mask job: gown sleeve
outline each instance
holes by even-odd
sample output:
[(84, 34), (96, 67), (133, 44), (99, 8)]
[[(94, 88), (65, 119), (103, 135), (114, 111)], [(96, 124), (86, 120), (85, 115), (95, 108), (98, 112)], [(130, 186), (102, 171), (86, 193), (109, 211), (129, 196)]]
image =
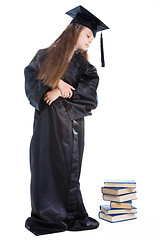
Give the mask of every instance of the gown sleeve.
[(76, 89), (73, 93), (72, 98), (68, 99), (65, 99), (66, 105), (66, 109), (68, 113), (71, 120), (75, 120), (86, 116), (91, 115), (91, 110), (95, 109), (97, 106), (98, 101), (97, 100), (97, 92), (96, 92), (98, 85), (99, 82), (99, 78), (96, 69), (93, 65), (89, 64), (83, 69), (83, 70), (80, 75)]
[(30, 103), (35, 109), (39, 110), (39, 111), (44, 109), (45, 105), (45, 103), (43, 99), (43, 97), (47, 91), (52, 90), (46, 85), (44, 85), (42, 81), (36, 79), (38, 72), (40, 63), (39, 60), (42, 50), (40, 50), (35, 56), (29, 65), (24, 69), (25, 81), (25, 89), (26, 95)]

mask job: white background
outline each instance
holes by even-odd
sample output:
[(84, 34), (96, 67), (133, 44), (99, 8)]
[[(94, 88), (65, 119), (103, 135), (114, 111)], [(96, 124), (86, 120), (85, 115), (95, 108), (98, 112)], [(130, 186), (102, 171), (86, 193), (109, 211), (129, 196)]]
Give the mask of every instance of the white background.
[(96, 66), (100, 77), (100, 82), (98, 90), (99, 102), (98, 108), (93, 111), (93, 116), (86, 118), (85, 148), (81, 178), (81, 189), (86, 208), (90, 216), (98, 219), (99, 205), (104, 204), (101, 193), (101, 189), (105, 179), (134, 179), (137, 183), (137, 193), (138, 199), (132, 204), (138, 208), (138, 218), (135, 220), (112, 224), (105, 221), (100, 220), (100, 227), (96, 230), (80, 232), (67, 232), (41, 236), (42, 239), (70, 239), (95, 238), (119, 240), (148, 238), (159, 239), (159, 201), (160, 197), (159, 190), (160, 186), (159, 175), (160, 145), (160, 44), (160, 21), (159, 17), (160, 11), (158, 0), (112, 0), (84, 1), (70, 0), (64, 1), (44, 0), (16, 0), (12, 1), (6, 0), (0, 7), (1, 11), (0, 18), (1, 25), (0, 29), (1, 49), (1, 91), (0, 95), (1, 109), (1, 130), (1, 171), (0, 175), (1, 193), (1, 226), (1, 234), (4, 239), (16, 238), (26, 240), (37, 238), (23, 227), (25, 220), (30, 214), (30, 197), (29, 188), (30, 180), (29, 157), (29, 147), (32, 131), (34, 109), (29, 104), (24, 91), (24, 79), (23, 70), (38, 50), (49, 46), (61, 33), (72, 20), (63, 13), (81, 4), (104, 22), (110, 29), (103, 32), (106, 64), (106, 68), (102, 69), (100, 65), (99, 33), (89, 50), (91, 63)]

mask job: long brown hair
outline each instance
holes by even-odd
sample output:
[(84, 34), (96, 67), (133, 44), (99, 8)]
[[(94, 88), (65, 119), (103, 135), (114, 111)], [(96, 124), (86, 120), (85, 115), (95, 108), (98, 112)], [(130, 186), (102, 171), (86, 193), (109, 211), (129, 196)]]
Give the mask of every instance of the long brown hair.
[[(81, 31), (82, 31), (83, 27), (82, 25), (75, 23), (71, 23), (63, 32), (51, 46), (46, 49), (45, 55), (41, 63), (41, 66), (38, 75), (38, 79), (43, 81), (45, 85), (47, 85), (53, 88), (55, 88), (58, 82), (64, 75), (66, 71), (74, 52), (74, 48), (78, 40)], [(81, 53), (84, 55), (88, 60), (88, 52), (86, 51)]]

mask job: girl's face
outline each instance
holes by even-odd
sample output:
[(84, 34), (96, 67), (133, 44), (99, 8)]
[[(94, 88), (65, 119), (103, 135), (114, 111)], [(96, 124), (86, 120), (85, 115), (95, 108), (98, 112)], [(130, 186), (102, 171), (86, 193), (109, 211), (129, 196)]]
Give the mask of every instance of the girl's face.
[(94, 38), (92, 31), (88, 28), (87, 27), (83, 27), (83, 28), (79, 36), (76, 47), (76, 50), (79, 50), (86, 51), (89, 47), (92, 42), (92, 41)]

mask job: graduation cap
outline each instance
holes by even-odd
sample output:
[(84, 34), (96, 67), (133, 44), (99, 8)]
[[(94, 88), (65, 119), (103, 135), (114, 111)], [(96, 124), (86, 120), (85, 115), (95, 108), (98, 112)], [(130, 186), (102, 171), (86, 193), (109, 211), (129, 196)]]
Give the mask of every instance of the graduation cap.
[[(65, 13), (68, 15), (72, 17), (74, 19), (70, 22), (73, 23), (78, 23), (84, 26), (90, 28), (93, 33), (94, 37), (95, 37), (97, 32), (100, 31), (102, 31), (106, 29), (109, 29), (109, 27), (108, 27), (100, 20), (90, 12), (88, 10), (81, 6), (78, 6), (67, 12)], [(100, 41), (101, 47), (101, 57), (102, 67), (106, 66), (105, 65), (104, 58), (103, 41), (102, 34), (101, 32), (101, 37)]]

